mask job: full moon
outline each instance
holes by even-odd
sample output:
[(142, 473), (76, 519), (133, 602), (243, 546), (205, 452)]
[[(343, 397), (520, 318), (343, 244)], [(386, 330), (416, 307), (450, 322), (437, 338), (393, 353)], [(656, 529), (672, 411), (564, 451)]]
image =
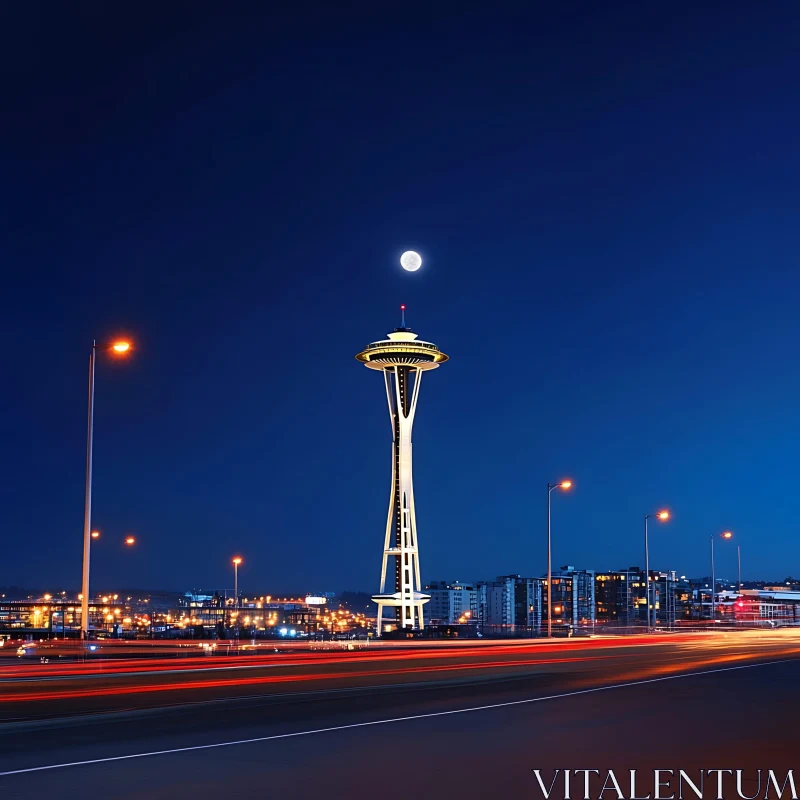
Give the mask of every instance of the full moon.
[(413, 251), (406, 251), (401, 255), (400, 263), (404, 270), (409, 271), (416, 271), (422, 266), (422, 260), (419, 254)]

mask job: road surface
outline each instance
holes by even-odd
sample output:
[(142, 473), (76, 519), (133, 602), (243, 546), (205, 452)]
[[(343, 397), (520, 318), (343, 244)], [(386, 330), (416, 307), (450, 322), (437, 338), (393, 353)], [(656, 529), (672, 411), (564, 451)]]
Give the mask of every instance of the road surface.
[[(794, 712), (800, 700), (800, 631), (762, 634), (568, 642), (359, 654), (323, 654), (314, 659), (242, 667), (247, 683), (230, 684), (232, 669), (97, 675), (1, 678), (0, 705), (11, 710), (0, 730), (0, 798), (193, 798), (314, 797), (399, 798), (543, 797), (532, 770), (537, 768), (550, 784), (554, 769), (638, 770), (646, 787), (648, 769), (742, 769), (745, 793), (755, 794), (756, 769), (794, 769)], [(582, 777), (574, 777), (573, 797), (582, 797)], [(114, 687), (138, 690), (132, 695), (104, 693)], [(55, 695), (50, 699), (29, 699), (36, 693)], [(717, 796), (708, 783), (705, 796)], [(560, 783), (553, 796), (564, 797)]]

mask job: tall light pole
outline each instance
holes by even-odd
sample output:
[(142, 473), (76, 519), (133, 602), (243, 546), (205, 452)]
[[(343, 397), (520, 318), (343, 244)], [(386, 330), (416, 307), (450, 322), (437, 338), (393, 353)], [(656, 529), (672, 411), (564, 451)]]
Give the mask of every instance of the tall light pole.
[[(82, 579), (81, 633), (82, 640), (88, 639), (89, 625), (89, 599), (90, 555), (92, 534), (91, 525), (93, 437), (93, 426), (95, 383), (95, 369), (97, 348), (96, 341), (93, 341), (89, 362), (88, 409), (85, 490), (84, 536)], [(121, 356), (126, 354), (130, 349), (130, 343), (125, 341), (117, 341), (111, 345), (110, 350), (113, 354)]]
[(232, 559), (232, 562), (234, 566), (234, 578), (235, 582), (234, 586), (235, 604), (235, 608), (238, 608), (239, 603), (238, 596), (238, 567), (242, 562), (242, 558), (237, 556)]
[(547, 632), (548, 638), (552, 638), (552, 567), (551, 526), (551, 493), (556, 488), (561, 488), (566, 491), (571, 488), (572, 484), (571, 480), (565, 480), (558, 483), (552, 484), (548, 482), (547, 543)]
[[(710, 619), (715, 622), (716, 616), (716, 610), (715, 597), (716, 593), (715, 570), (714, 547), (714, 543), (716, 535), (711, 535), (710, 539), (711, 547), (712, 584), (711, 587), (711, 604)], [(731, 539), (733, 535), (731, 531), (726, 531), (718, 535), (721, 538), (727, 540)]]
[(647, 627), (648, 633), (651, 629), (651, 615), (650, 611), (651, 605), (650, 579), (649, 572), (649, 551), (648, 528), (648, 518), (655, 517), (661, 521), (665, 521), (669, 519), (670, 515), (668, 511), (664, 510), (658, 512), (644, 515), (645, 553), (645, 594), (647, 618)]
[(742, 589), (741, 570), (741, 549), (740, 545), (737, 545), (737, 553), (738, 573), (737, 592), (741, 593)]

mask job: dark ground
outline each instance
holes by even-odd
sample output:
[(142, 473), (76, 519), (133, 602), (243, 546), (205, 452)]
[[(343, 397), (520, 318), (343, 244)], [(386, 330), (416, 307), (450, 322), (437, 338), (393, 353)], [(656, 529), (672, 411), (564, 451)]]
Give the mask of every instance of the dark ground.
[[(652, 790), (652, 768), (689, 770), (723, 768), (745, 770), (745, 794), (756, 794), (755, 769), (797, 769), (795, 711), (800, 705), (800, 657), (764, 651), (742, 660), (738, 645), (736, 663), (700, 664), (698, 670), (718, 670), (695, 675), (691, 663), (681, 668), (685, 676), (660, 679), (661, 648), (642, 648), (637, 667), (642, 676), (620, 675), (619, 660), (543, 673), (533, 669), (492, 680), (492, 674), (365, 690), (348, 688), (276, 696), (268, 694), (80, 720), (5, 725), (0, 728), (0, 772), (231, 742), (229, 746), (153, 755), (0, 776), (0, 798), (150, 798), (295, 798), (342, 797), (408, 800), (415, 798), (543, 797), (531, 770), (539, 767), (550, 780), (554, 768), (614, 770), (626, 779), (630, 768), (640, 769), (641, 796)], [(582, 798), (582, 777), (574, 777), (571, 797)], [(514, 705), (452, 713), (501, 702)], [(434, 716), (364, 725), (374, 722), (427, 714)], [(563, 798), (563, 783), (558, 783), (553, 796)], [(733, 782), (723, 796), (737, 797)], [(597, 797), (602, 784), (592, 783), (592, 797)], [(255, 742), (241, 741), (272, 736), (279, 738)], [(705, 797), (717, 796), (708, 782)]]

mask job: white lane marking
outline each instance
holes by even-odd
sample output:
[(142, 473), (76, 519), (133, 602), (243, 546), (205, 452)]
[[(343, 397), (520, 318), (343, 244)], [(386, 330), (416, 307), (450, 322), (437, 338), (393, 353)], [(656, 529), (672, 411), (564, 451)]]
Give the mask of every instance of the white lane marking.
[(464, 713), (476, 712), (573, 697), (587, 694), (616, 689), (633, 687), (666, 681), (780, 664), (797, 662), (796, 658), (782, 660), (735, 666), (609, 685), (547, 696), (465, 708), (349, 724), (247, 739), (178, 748), (42, 766), (0, 772), (0, 777), (80, 766), (84, 766), (150, 757), (264, 742), (379, 725), (439, 717)]

